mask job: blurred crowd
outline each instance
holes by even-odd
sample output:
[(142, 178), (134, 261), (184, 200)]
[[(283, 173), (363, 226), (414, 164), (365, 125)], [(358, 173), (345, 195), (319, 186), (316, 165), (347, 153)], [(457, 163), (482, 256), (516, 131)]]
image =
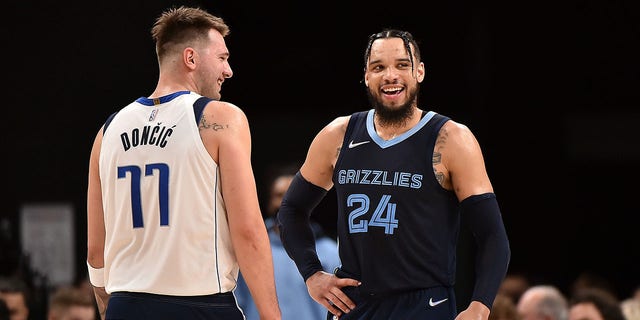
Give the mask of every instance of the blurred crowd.
[[(568, 275), (572, 280), (568, 286), (542, 280), (533, 273), (509, 272), (503, 281), (493, 304), (488, 320), (640, 320), (640, 284), (631, 284), (632, 292), (620, 292), (605, 278), (593, 272), (586, 271), (576, 275)], [(12, 239), (10, 226), (0, 220), (0, 320), (100, 320), (92, 288), (85, 273), (81, 272), (73, 282), (67, 285), (52, 285), (47, 276), (31, 269), (28, 257), (21, 253), (19, 247)], [(304, 283), (297, 273), (295, 266), (284, 251), (273, 220), (298, 164), (275, 166), (270, 172), (263, 201), (266, 227), (269, 231), (274, 258), (277, 292), (284, 320), (303, 315), (303, 320), (325, 319), (326, 309), (311, 299)], [(319, 223), (315, 228), (319, 253), (326, 271), (330, 272), (339, 262), (336, 240), (324, 233)], [(259, 319), (247, 288), (240, 275), (240, 281), (234, 293), (248, 320)]]
[(91, 286), (85, 281), (75, 284), (42, 287), (34, 286), (32, 282), (15, 275), (10, 276), (0, 276), (0, 320), (98, 320), (99, 316)]
[[(584, 272), (576, 277), (569, 289), (563, 289), (556, 285), (535, 280), (520, 273), (509, 273), (504, 280), (496, 297), (489, 318), (491, 320), (533, 320), (537, 319), (556, 320), (640, 320), (640, 285), (631, 293), (621, 296), (606, 280), (594, 273)], [(26, 279), (19, 275), (0, 275), (0, 320), (95, 320), (99, 319), (91, 287), (85, 278), (81, 278), (75, 283), (63, 286), (39, 286), (31, 279)], [(281, 304), (297, 304), (297, 301), (281, 300)]]
[(520, 273), (509, 273), (503, 281), (492, 308), (489, 318), (491, 320), (597, 320), (640, 320), (640, 285), (631, 293), (621, 296), (606, 279), (592, 272), (583, 272), (577, 276), (568, 289), (564, 290), (552, 283), (540, 282)]

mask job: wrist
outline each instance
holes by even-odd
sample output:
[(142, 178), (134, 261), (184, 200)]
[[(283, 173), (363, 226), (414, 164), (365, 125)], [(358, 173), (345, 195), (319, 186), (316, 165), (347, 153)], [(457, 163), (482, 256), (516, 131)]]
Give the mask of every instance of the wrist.
[(87, 260), (87, 264), (89, 280), (92, 285), (96, 287), (105, 287), (104, 274), (104, 267), (100, 268), (95, 268), (90, 265), (88, 261)]

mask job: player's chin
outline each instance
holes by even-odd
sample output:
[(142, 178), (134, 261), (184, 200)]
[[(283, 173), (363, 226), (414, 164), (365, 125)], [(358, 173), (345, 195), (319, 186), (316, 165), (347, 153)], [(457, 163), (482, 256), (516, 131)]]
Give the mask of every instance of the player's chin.
[(216, 89), (211, 91), (207, 96), (210, 98), (217, 100), (220, 100), (221, 98), (221, 92), (220, 88), (216, 88)]

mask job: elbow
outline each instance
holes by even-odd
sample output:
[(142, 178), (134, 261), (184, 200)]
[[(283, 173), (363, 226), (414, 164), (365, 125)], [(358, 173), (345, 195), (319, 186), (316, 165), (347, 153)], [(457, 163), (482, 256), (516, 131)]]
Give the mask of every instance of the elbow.
[(104, 266), (104, 252), (102, 247), (92, 246), (88, 246), (87, 255), (87, 261), (92, 267), (96, 268), (100, 268)]
[(253, 243), (262, 240), (266, 235), (266, 228), (264, 224), (261, 220), (257, 220), (254, 224), (245, 223), (240, 225), (235, 226), (231, 231), (231, 235), (235, 242), (236, 241), (246, 243)]

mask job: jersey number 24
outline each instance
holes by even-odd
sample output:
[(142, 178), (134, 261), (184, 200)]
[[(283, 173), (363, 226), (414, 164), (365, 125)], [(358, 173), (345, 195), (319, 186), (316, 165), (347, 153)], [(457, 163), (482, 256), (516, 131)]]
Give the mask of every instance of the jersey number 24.
[(385, 228), (385, 234), (394, 234), (394, 229), (398, 228), (398, 221), (395, 217), (396, 207), (396, 203), (390, 203), (389, 201), (391, 197), (390, 195), (383, 195), (378, 203), (374, 212), (369, 220), (363, 219), (360, 217), (368, 213), (370, 206), (370, 198), (364, 194), (350, 194), (347, 199), (347, 207), (355, 207), (348, 215), (349, 229), (350, 233), (360, 233), (367, 232), (369, 227), (381, 227)]

